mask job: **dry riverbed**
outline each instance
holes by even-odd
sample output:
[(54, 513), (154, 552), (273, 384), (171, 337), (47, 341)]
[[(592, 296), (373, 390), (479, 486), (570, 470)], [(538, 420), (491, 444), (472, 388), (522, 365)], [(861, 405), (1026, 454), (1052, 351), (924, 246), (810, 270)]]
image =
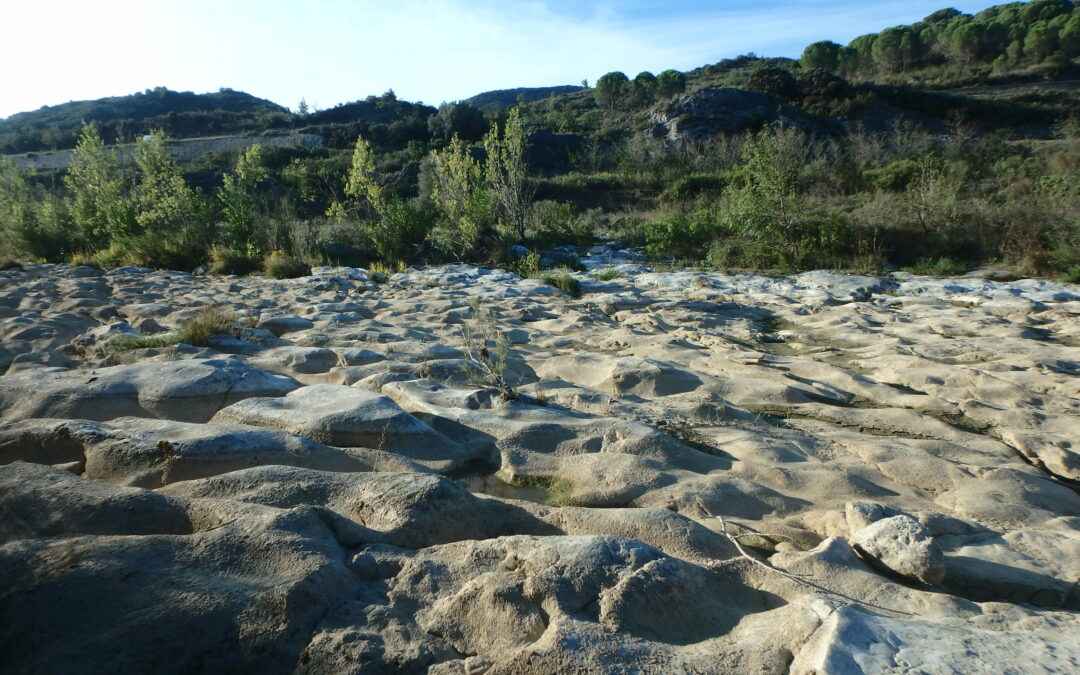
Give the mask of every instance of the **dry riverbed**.
[[(514, 673), (597, 672), (1077, 672), (1080, 658), (1080, 287), (1037, 280), (934, 279), (900, 274), (879, 278), (815, 272), (784, 278), (685, 271), (656, 273), (632, 261), (598, 255), (584, 262), (607, 281), (580, 272), (581, 298), (514, 274), (461, 265), (409, 270), (376, 284), (363, 269), (319, 268), (312, 277), (283, 281), (126, 269), (107, 271), (40, 264), (0, 273), (0, 448), (0, 646), (5, 672), (186, 671)], [(517, 398), (476, 382), (464, 336), (484, 329), (483, 316), (508, 344), (504, 365), (490, 358)], [(170, 343), (172, 334), (211, 307), (234, 324), (203, 347)]]

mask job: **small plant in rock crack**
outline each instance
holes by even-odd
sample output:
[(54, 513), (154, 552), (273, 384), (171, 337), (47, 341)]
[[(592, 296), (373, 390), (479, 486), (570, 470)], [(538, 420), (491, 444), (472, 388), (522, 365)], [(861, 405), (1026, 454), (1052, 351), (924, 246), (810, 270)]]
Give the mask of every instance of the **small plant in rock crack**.
[(466, 358), (466, 374), (473, 383), (497, 389), (505, 401), (517, 398), (517, 391), (507, 383), (505, 376), (509, 346), (509, 342), (505, 334), (498, 329), (495, 317), (491, 310), (474, 302), (471, 306), (472, 310), (469, 318), (463, 322), (461, 330), (465, 346)]

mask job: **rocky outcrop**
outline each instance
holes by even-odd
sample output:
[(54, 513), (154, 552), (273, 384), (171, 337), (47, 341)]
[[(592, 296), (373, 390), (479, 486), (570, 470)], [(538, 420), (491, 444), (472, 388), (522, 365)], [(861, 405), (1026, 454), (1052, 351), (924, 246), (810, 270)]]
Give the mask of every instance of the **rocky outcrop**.
[(665, 138), (673, 142), (712, 138), (719, 134), (727, 135), (734, 134), (749, 127), (756, 127), (781, 119), (800, 126), (809, 126), (811, 122), (804, 113), (787, 103), (780, 97), (767, 93), (742, 89), (719, 87), (707, 87), (677, 97), (650, 110), (648, 117), (652, 136)]

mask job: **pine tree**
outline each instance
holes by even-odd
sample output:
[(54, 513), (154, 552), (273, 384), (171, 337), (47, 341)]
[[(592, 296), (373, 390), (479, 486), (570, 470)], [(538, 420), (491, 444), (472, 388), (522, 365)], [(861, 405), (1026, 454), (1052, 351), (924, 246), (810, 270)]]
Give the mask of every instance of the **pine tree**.
[(131, 234), (136, 230), (135, 212), (132, 203), (128, 200), (115, 152), (107, 150), (94, 125), (85, 124), (81, 131), (79, 141), (72, 156), (72, 160), (64, 181), (70, 192), (68, 209), (76, 227), (94, 248), (100, 248), (114, 237)]
[(261, 163), (261, 145), (252, 145), (242, 152), (233, 173), (224, 176), (222, 185), (217, 192), (217, 197), (221, 205), (225, 225), (219, 235), (220, 242), (227, 248), (251, 256), (265, 254), (265, 242), (256, 241), (256, 220), (258, 216), (256, 206), (256, 190), (260, 182), (266, 179), (268, 173)]
[(135, 159), (138, 175), (138, 180), (134, 194), (136, 213), (135, 217), (138, 228), (141, 232), (168, 236), (190, 225), (196, 218), (198, 207), (197, 196), (184, 180), (178, 168), (169, 156), (167, 142), (163, 132), (159, 130), (137, 143)]

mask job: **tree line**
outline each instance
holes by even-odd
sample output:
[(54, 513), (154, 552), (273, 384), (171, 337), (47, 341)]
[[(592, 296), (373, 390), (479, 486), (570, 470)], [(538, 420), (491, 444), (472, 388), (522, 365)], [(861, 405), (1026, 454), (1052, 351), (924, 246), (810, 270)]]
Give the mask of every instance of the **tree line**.
[(800, 60), (805, 67), (819, 69), (849, 77), (867, 78), (879, 75), (900, 74), (931, 67), (952, 66), (963, 68), (983, 64), (1002, 72), (1028, 65), (1045, 64), (1065, 68), (1072, 59), (1080, 55), (1080, 8), (1070, 0), (1035, 0), (1025, 3), (1018, 2), (992, 7), (973, 15), (950, 8), (937, 11), (916, 24), (896, 27), (858, 37), (845, 46), (829, 41), (820, 41), (807, 46)]
[[(425, 157), (424, 193), (409, 200), (384, 184), (385, 176), (376, 169), (376, 154), (370, 141), (358, 135), (344, 176), (320, 175), (299, 157), (274, 171), (266, 164), (263, 147), (254, 144), (241, 152), (215, 189), (208, 192), (192, 188), (169, 155), (167, 138), (160, 130), (137, 141), (132, 166), (124, 166), (117, 151), (105, 144), (94, 124), (83, 125), (70, 167), (55, 189), (5, 158), (0, 159), (0, 239), (7, 250), (25, 258), (111, 266), (132, 265), (189, 269), (208, 263), (217, 272), (246, 272), (266, 266), (271, 256), (293, 258), (302, 263), (375, 260), (391, 263), (424, 254), (446, 259), (474, 258), (503, 242), (524, 242), (532, 202), (525, 164), (526, 129), (515, 109), (491, 123), (477, 148), (454, 133), (446, 147)], [(298, 205), (321, 200), (327, 204), (323, 212), (307, 219), (298, 215)]]

